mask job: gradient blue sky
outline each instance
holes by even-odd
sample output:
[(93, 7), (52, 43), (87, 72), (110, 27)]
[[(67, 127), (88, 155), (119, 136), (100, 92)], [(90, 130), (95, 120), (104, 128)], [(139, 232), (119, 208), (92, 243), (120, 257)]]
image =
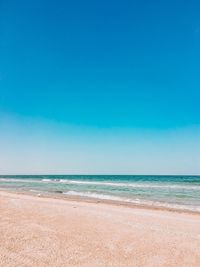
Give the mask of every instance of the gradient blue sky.
[(85, 173), (176, 174), (200, 174), (200, 12), (200, 1), (194, 1), (87, 1), (56, 1), (36, 0), (24, 1), (0, 0), (0, 173)]

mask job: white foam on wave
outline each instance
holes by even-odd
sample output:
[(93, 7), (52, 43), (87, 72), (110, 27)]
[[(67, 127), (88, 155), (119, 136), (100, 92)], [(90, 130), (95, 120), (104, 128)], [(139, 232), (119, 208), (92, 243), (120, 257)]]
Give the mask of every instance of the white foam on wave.
[(69, 191), (67, 192), (63, 192), (63, 194), (73, 196), (77, 196), (93, 198), (108, 200), (123, 201), (129, 202), (131, 200), (127, 199), (121, 197), (113, 196), (105, 194), (99, 194), (92, 192), (81, 192), (73, 191)]
[(39, 190), (32, 189), (28, 190), (31, 192), (38, 193), (42, 193), (44, 191)]
[(163, 185), (146, 183), (147, 184), (143, 183), (126, 183), (118, 182), (120, 183), (110, 182), (106, 182), (90, 181), (72, 180), (68, 180), (62, 179), (58, 182), (62, 183), (71, 184), (94, 185), (105, 186), (122, 187), (141, 188), (155, 188), (178, 189), (184, 189), (189, 190), (187, 189), (196, 190), (200, 190), (200, 186), (182, 185), (173, 185), (167, 184)]

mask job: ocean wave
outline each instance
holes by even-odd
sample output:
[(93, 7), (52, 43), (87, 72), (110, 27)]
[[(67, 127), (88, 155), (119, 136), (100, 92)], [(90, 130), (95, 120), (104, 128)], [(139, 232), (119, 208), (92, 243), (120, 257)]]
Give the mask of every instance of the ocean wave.
[(92, 192), (81, 192), (73, 191), (69, 191), (67, 192), (63, 192), (63, 194), (73, 196), (77, 196), (93, 198), (100, 199), (108, 200), (123, 201), (130, 202), (130, 199), (126, 199), (122, 197), (113, 196), (105, 194), (99, 194)]
[(160, 185), (158, 184), (132, 183), (126, 183), (118, 182), (120, 183), (110, 182), (95, 182), (89, 181), (71, 180), (67, 180), (61, 179), (60, 181), (61, 183), (72, 184), (92, 185), (107, 186), (118, 187), (122, 187), (141, 188), (155, 188), (178, 189), (184, 189), (189, 190), (187, 189), (196, 190), (200, 190), (200, 186), (181, 185), (173, 185), (165, 184)]
[(185, 205), (174, 203), (161, 202), (157, 201), (145, 200), (137, 199), (139, 198), (133, 199), (127, 198), (104, 194), (100, 194), (92, 192), (83, 192), (73, 191), (69, 191), (67, 192), (63, 192), (64, 195), (87, 198), (101, 200), (107, 200), (125, 203), (128, 203), (138, 205), (143, 205), (147, 206), (165, 208), (179, 210), (184, 210), (200, 212), (200, 207)]
[(54, 182), (58, 182), (66, 184), (89, 185), (105, 186), (120, 187), (139, 188), (154, 188), (177, 189), (184, 189), (189, 190), (187, 189), (196, 190), (200, 190), (200, 186), (181, 185), (178, 185), (162, 184), (138, 183), (128, 183), (117, 182), (119, 183), (113, 182), (108, 182), (94, 181), (90, 181), (72, 180), (61, 179), (59, 180), (58, 179), (51, 181)]
[(5, 178), (1, 178), (0, 181), (6, 182), (10, 182), (35, 183), (59, 183), (71, 185), (75, 185), (102, 186), (119, 187), (124, 188), (149, 189), (164, 189), (169, 190), (173, 189), (182, 190), (196, 190), (200, 191), (200, 185), (191, 185), (171, 184), (157, 184), (153, 182), (151, 183), (144, 183), (146, 182), (140, 183), (134, 183), (126, 182), (128, 183), (122, 182), (115, 182), (95, 181), (87, 181), (77, 180), (57, 179), (46, 179), (48, 178), (33, 180), (35, 179), (21, 179)]

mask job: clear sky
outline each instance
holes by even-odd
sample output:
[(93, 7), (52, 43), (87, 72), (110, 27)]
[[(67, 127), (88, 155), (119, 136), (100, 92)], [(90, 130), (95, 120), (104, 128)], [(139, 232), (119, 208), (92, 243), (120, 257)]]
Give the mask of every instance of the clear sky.
[(171, 174), (200, 174), (200, 16), (200, 1), (169, 1), (148, 0), (135, 1), (96, 1), (32, 0), (28, 1), (0, 0), (0, 173), (80, 173)]

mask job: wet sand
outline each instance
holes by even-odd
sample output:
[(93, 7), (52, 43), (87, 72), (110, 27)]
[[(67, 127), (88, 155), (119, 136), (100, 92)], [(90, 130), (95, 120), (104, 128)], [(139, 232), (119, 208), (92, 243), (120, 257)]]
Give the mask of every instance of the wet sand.
[(16, 194), (12, 193), (0, 192), (0, 267), (44, 267), (48, 266), (57, 267), (79, 266), (104, 267), (114, 266), (135, 267), (139, 266), (150, 267), (160, 267), (179, 266), (183, 267), (200, 266), (200, 215), (167, 211), (161, 210), (142, 209), (135, 207), (118, 206), (110, 204), (100, 203), (93, 203), (81, 201), (74, 201)]

